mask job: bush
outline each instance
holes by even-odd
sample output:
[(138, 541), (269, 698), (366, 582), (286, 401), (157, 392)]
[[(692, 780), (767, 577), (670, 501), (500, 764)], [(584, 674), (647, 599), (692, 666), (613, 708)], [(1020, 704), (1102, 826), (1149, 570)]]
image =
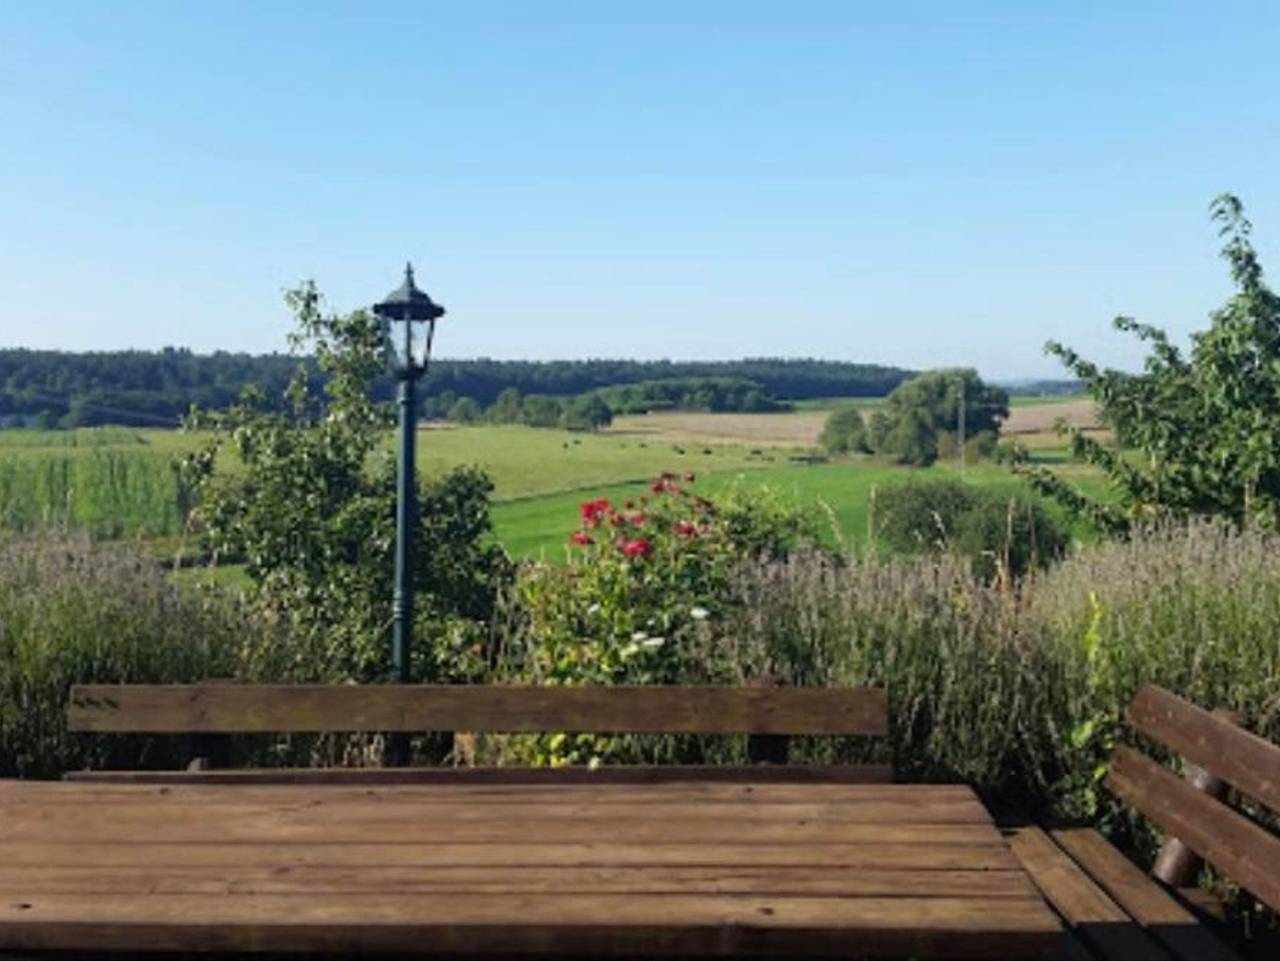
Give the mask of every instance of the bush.
[[(617, 505), (602, 499), (580, 505), (581, 525), (571, 538), (567, 565), (533, 564), (524, 567), (517, 582), (523, 629), (507, 643), (504, 675), (525, 682), (563, 684), (726, 683), (741, 676), (729, 650), (704, 647), (705, 629), (732, 602), (727, 585), (743, 558), (782, 558), (796, 545), (813, 539), (814, 532), (807, 518), (767, 492), (732, 491), (714, 502), (689, 492), (694, 476), (666, 474), (652, 484), (649, 496)], [(621, 747), (622, 741), (599, 738), (554, 738), (528, 739), (523, 759), (543, 763), (639, 756)]]
[(241, 651), (261, 635), (239, 606), (228, 599), (179, 589), (153, 560), (122, 546), (95, 546), (84, 540), (18, 539), (0, 543), (0, 777), (57, 777), (64, 771), (90, 766), (184, 766), (187, 757), (171, 739), (132, 737), (69, 737), (64, 726), (69, 685), (80, 682), (178, 682), (238, 674)]
[(855, 408), (846, 408), (833, 412), (828, 418), (820, 436), (820, 444), (830, 454), (864, 452), (867, 448), (866, 429), (860, 412)]
[(998, 575), (1017, 575), (1061, 557), (1068, 539), (1060, 524), (1026, 493), (1009, 495), (951, 480), (936, 480), (896, 485), (877, 492), (874, 503), (873, 522), (876, 537), (881, 544), (900, 553), (943, 552), (965, 559), (981, 579), (989, 580)]

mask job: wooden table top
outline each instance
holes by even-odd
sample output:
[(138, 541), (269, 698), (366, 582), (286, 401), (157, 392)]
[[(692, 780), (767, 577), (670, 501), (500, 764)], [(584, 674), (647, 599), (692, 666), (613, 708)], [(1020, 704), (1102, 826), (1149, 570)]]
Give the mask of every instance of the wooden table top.
[(359, 786), (279, 785), (154, 785), (0, 781), (0, 950), (380, 952), (633, 955), (778, 955), (864, 957), (1056, 957), (1063, 946), (1060, 924), (1021, 869), (973, 792), (964, 786), (680, 783), (645, 785), (478, 784)]

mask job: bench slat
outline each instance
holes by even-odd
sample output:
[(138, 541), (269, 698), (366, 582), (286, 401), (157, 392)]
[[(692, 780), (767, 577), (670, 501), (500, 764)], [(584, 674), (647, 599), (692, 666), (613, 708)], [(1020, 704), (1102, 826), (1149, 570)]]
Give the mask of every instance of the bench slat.
[(1147, 685), (1139, 693), (1130, 707), (1129, 721), (1138, 730), (1276, 811), (1280, 811), (1280, 747), (1155, 685)]
[(594, 733), (681, 734), (883, 735), (888, 731), (886, 692), (880, 688), (814, 688), (466, 686), (398, 685), (78, 685), (73, 687), (68, 712), (68, 729), (85, 732), (186, 733), (247, 733), (359, 731), (454, 731), (532, 733), (560, 731)]
[(1280, 910), (1280, 840), (1230, 808), (1200, 792), (1167, 769), (1130, 748), (1119, 746), (1113, 756), (1105, 784), (1114, 793), (1125, 800), (1166, 832), (1179, 838), (1200, 856), (1217, 867), (1273, 909)]
[(1095, 830), (1080, 828), (1052, 830), (1052, 838), (1129, 914), (1160, 941), (1178, 958), (1184, 961), (1239, 961), (1239, 955), (1215, 936), (1192, 914), (1151, 878), (1146, 875)]
[(1015, 827), (1008, 831), (1010, 848), (1045, 897), (1066, 921), (1073, 932), (1093, 947), (1102, 958), (1129, 961), (1163, 961), (1171, 955), (1139, 926), (1053, 842), (1043, 830), (1036, 826)]

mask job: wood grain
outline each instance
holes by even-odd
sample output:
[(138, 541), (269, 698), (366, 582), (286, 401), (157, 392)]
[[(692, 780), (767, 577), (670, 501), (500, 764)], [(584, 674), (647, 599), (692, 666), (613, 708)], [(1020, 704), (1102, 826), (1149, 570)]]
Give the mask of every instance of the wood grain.
[(1230, 808), (1200, 792), (1165, 768), (1129, 748), (1121, 747), (1114, 753), (1105, 785), (1168, 833), (1178, 837), (1204, 859), (1214, 865), (1273, 909), (1280, 910), (1280, 840)]
[(971, 790), (960, 786), (797, 784), (511, 785), (137, 785), (113, 783), (0, 782), (0, 951), (107, 951), (344, 953), (413, 952), (472, 955), (686, 957), (812, 955), (862, 957), (1055, 957), (1064, 946), (1061, 926), (1012, 855)]
[(1129, 721), (1138, 730), (1276, 811), (1280, 811), (1280, 747), (1245, 730), (1224, 717), (1205, 710), (1155, 685), (1147, 685), (1138, 694), (1129, 709)]
[(1042, 893), (1076, 933), (1102, 957), (1122, 961), (1165, 961), (1171, 955), (1146, 932), (1096, 884), (1038, 826), (1026, 826), (1009, 831), (1010, 845), (1015, 855)]
[(1057, 956), (1061, 935), (1058, 923), (1039, 898), (1004, 899), (996, 903), (980, 898), (825, 898), (686, 895), (613, 896), (516, 895), (500, 898), (462, 894), (443, 899), (427, 895), (254, 896), (241, 897), (24, 894), (0, 891), (0, 937), (5, 947), (37, 950), (136, 950), (140, 943), (156, 950), (204, 952), (219, 950), (360, 952), (421, 951), (425, 945), (434, 953), (626, 954), (704, 956), (851, 954), (858, 957), (1047, 958)]
[(1238, 954), (1217, 938), (1167, 891), (1140, 870), (1095, 830), (1079, 828), (1053, 830), (1051, 836), (1121, 908), (1165, 946), (1174, 957), (1186, 961), (1240, 961)]
[(887, 698), (883, 688), (762, 688), (627, 686), (614, 687), (379, 685), (270, 685), (200, 684), (196, 685), (75, 685), (68, 710), (68, 729), (87, 732), (218, 733), (365, 731), (587, 732), (606, 733), (826, 735), (883, 735), (887, 733)]

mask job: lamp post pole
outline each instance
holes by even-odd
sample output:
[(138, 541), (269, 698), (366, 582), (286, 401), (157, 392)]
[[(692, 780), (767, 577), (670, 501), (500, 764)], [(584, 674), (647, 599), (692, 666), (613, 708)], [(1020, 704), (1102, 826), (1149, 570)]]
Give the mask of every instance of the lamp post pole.
[[(413, 593), (412, 589), (413, 535), (416, 525), (415, 457), (416, 451), (416, 365), (407, 364), (398, 383), (399, 427), (400, 439), (397, 475), (397, 493), (395, 583), (393, 603), (393, 667), (395, 678), (399, 683), (408, 683), (411, 678), (411, 641), (413, 625)], [(405, 322), (406, 353), (409, 357), (410, 324)], [(406, 758), (398, 763), (408, 763)]]
[[(404, 283), (372, 308), (391, 328), (397, 323), (404, 324), (402, 349), (397, 349), (395, 334), (389, 335), (398, 383), (397, 397), (399, 410), (399, 452), (397, 468), (395, 579), (393, 599), (392, 681), (404, 684), (412, 680), (414, 536), (417, 526), (415, 471), (417, 408), (416, 381), (427, 369), (436, 321), (446, 311), (416, 286), (411, 265), (406, 265)], [(388, 736), (385, 757), (387, 765), (404, 766), (410, 762), (410, 739), (406, 732), (393, 732)], [(415, 324), (424, 328), (415, 336)], [(421, 343), (421, 357), (417, 356)]]

